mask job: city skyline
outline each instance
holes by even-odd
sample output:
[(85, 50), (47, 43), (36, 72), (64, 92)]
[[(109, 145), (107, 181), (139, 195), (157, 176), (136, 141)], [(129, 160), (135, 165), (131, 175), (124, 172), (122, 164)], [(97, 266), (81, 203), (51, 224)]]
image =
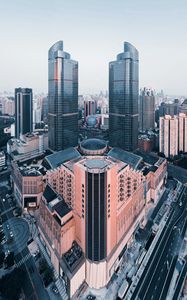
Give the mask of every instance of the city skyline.
[(17, 86), (27, 86), (33, 88), (34, 92), (47, 92), (47, 52), (51, 44), (59, 40), (63, 40), (65, 46), (72, 55), (72, 59), (79, 61), (79, 77), (80, 81), (79, 94), (86, 93), (96, 93), (101, 90), (108, 90), (108, 64), (121, 49), (121, 43), (128, 41), (138, 49), (140, 54), (140, 87), (149, 86), (157, 90), (163, 89), (168, 94), (174, 94), (187, 95), (187, 91), (185, 82), (186, 56), (187, 44), (185, 40), (186, 22), (185, 18), (187, 5), (184, 1), (172, 1), (158, 2), (141, 1), (141, 5), (136, 1), (118, 1), (109, 5), (106, 1), (100, 2), (96, 1), (88, 4), (83, 0), (78, 3), (71, 1), (67, 3), (56, 0), (52, 8), (49, 1), (40, 1), (36, 7), (36, 2), (28, 3), (22, 0), (16, 0), (13, 4), (3, 3), (0, 6), (2, 14), (0, 25), (4, 29), (0, 34), (2, 44), (0, 61), (1, 69), (1, 90), (13, 90)]

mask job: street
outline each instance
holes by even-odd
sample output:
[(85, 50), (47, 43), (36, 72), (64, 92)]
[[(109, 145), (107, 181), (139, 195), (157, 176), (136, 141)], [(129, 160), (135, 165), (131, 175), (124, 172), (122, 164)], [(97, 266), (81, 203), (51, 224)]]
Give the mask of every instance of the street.
[[(35, 262), (29, 251), (27, 246), (27, 242), (29, 238), (29, 228), (27, 222), (23, 219), (19, 217), (14, 217), (13, 212), (13, 207), (12, 202), (5, 198), (7, 193), (8, 193), (8, 189), (4, 187), (5, 188), (1, 188), (0, 203), (0, 209), (2, 214), (2, 218), (3, 226), (5, 229), (6, 234), (8, 234), (8, 230), (6, 228), (6, 224), (10, 224), (9, 225), (14, 235), (12, 243), (4, 245), (4, 249), (7, 250), (14, 251), (15, 255), (15, 263), (25, 271), (25, 283), (23, 287), (23, 291), (26, 299), (29, 300), (50, 300), (49, 296), (43, 285), (43, 283), (36, 267)], [(2, 199), (6, 199), (3, 203)]]
[(187, 226), (187, 198), (186, 193), (187, 189), (185, 187), (181, 193), (177, 202), (173, 204), (173, 208), (167, 221), (162, 234), (159, 239), (151, 256), (135, 289), (135, 290), (130, 299), (147, 300), (161, 300), (166, 299), (166, 297), (176, 263), (181, 243), (181, 241), (184, 237)]

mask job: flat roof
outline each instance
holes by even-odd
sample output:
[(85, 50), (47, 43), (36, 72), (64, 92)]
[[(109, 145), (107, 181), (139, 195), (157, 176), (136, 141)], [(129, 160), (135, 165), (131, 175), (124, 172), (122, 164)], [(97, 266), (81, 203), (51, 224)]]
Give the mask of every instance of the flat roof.
[(62, 217), (69, 213), (71, 210), (71, 209), (64, 200), (59, 201), (57, 204), (56, 203), (53, 207), (53, 209), (57, 212), (60, 217)]
[(86, 168), (95, 169), (102, 169), (106, 167), (111, 163), (109, 162), (105, 159), (99, 159), (95, 158), (93, 159), (89, 159), (84, 162), (84, 166), (88, 167)]

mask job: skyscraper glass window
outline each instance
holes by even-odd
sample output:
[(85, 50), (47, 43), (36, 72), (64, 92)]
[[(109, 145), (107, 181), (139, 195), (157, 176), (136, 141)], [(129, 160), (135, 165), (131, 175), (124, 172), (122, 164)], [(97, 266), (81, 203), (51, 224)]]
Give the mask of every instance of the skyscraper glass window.
[(49, 137), (49, 148), (55, 151), (58, 151), (69, 147), (76, 146), (78, 141), (78, 62), (70, 59), (70, 54), (63, 51), (63, 41), (58, 41), (49, 49), (48, 56), (48, 115)]
[(119, 147), (123, 149), (128, 151), (132, 151), (137, 148), (138, 136), (138, 101), (139, 79), (139, 57), (137, 49), (134, 46), (127, 42), (124, 42), (124, 52), (117, 55), (117, 60), (109, 63), (109, 137), (110, 145), (114, 147)]

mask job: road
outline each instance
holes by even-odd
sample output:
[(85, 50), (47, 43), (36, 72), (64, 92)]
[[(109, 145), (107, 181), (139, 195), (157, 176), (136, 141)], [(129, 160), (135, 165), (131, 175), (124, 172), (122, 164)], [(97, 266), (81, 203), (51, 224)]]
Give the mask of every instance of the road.
[(174, 295), (173, 294), (173, 299), (171, 300), (178, 300), (181, 293), (182, 288), (186, 277), (187, 271), (187, 256), (185, 259), (185, 264), (184, 262), (183, 268), (180, 273), (177, 283), (177, 284)]
[[(20, 264), (20, 266), (25, 272), (25, 283), (23, 287), (23, 291), (25, 296), (27, 300), (44, 300), (42, 299), (48, 300), (50, 299), (48, 294), (44, 287), (40, 276), (37, 270), (33, 257), (31, 256), (27, 246), (27, 242), (28, 238), (23, 241), (20, 249), (20, 236), (25, 227), (24, 226), (22, 230), (20, 224), (20, 233), (17, 224), (21, 222), (15, 222), (15, 218), (13, 214), (13, 208), (11, 203), (6, 199), (5, 203), (2, 200), (8, 192), (5, 187), (3, 190), (1, 188), (0, 203), (0, 207), (1, 213), (3, 213), (2, 217), (3, 225), (7, 224), (8, 222), (11, 227), (11, 230), (16, 233), (14, 236), (14, 243), (11, 245), (10, 243), (10, 248), (14, 246), (14, 252), (18, 254), (15, 255), (15, 262)], [(8, 245), (4, 245), (7, 250), (9, 247)], [(21, 219), (23, 221), (20, 223), (27, 222), (20, 218), (17, 220)]]
[(168, 174), (174, 178), (178, 179), (180, 181), (184, 184), (187, 183), (187, 170), (178, 166), (176, 166), (170, 163), (168, 163)]
[(184, 237), (187, 226), (187, 188), (184, 188), (179, 197), (177, 202), (173, 204), (170, 215), (168, 219), (161, 235), (159, 238), (154, 250), (150, 257), (150, 258), (136, 287), (135, 290), (130, 299), (139, 300), (161, 300), (166, 299), (166, 297), (175, 267), (178, 256), (178, 253), (181, 245), (181, 241)]

